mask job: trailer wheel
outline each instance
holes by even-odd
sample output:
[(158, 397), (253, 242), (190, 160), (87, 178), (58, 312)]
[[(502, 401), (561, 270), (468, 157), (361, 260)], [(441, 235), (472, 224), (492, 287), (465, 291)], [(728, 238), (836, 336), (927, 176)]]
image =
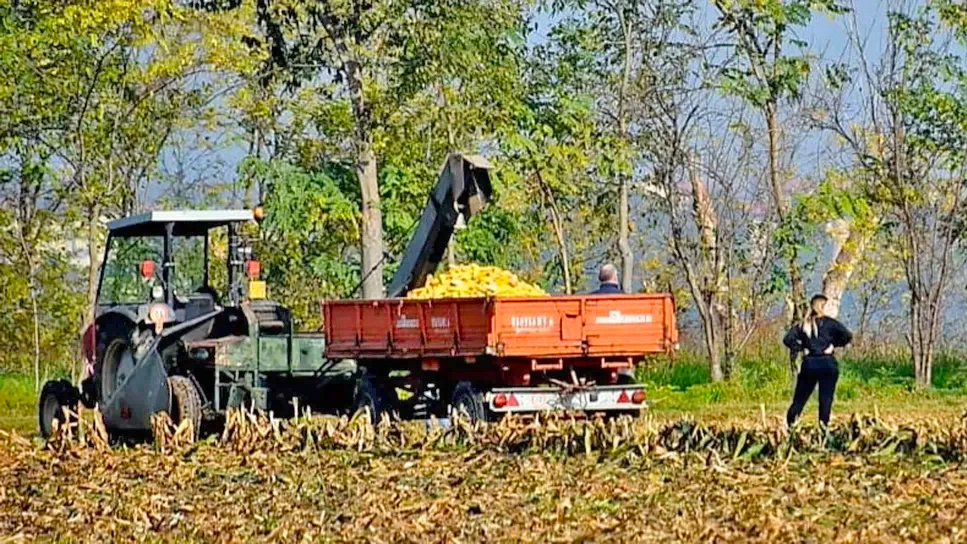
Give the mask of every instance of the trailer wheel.
[[(79, 395), (73, 385), (67, 379), (45, 382), (40, 395), (38, 408), (39, 418), (39, 429), (43, 438), (49, 438), (53, 431), (53, 421), (58, 421), (60, 425), (67, 423), (69, 418), (71, 422), (76, 420), (77, 403)], [(64, 407), (71, 413), (65, 416)]]
[(392, 400), (387, 398), (384, 388), (366, 374), (365, 373), (357, 378), (353, 399), (352, 411), (354, 415), (364, 410), (368, 410), (373, 424), (379, 423), (384, 413), (390, 413), (392, 409)]
[(491, 419), (491, 414), (484, 400), (483, 394), (475, 389), (471, 383), (466, 381), (460, 381), (453, 390), (451, 405), (455, 413), (469, 418), (471, 422), (485, 422)]
[(170, 414), (173, 424), (178, 425), (183, 421), (190, 419), (193, 423), (193, 431), (195, 440), (199, 437), (202, 418), (202, 403), (200, 394), (194, 384), (189, 378), (182, 376), (172, 376), (167, 379), (171, 393)]
[(617, 378), (616, 385), (633, 385), (637, 383), (637, 381), (632, 370), (628, 371), (618, 371)]

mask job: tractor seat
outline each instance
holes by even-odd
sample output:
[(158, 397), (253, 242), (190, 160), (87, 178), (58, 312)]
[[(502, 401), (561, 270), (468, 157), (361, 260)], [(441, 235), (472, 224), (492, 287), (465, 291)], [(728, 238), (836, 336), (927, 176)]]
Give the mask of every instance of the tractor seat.
[[(184, 315), (184, 321), (189, 321), (193, 319), (213, 312), (217, 308), (214, 295), (207, 292), (195, 292), (190, 295), (185, 302), (183, 307)], [(185, 335), (185, 340), (192, 341), (208, 338), (211, 334), (214, 324), (214, 319), (210, 319)]]
[(251, 308), (255, 316), (260, 332), (271, 335), (277, 335), (288, 334), (291, 328), (291, 317), (288, 309), (272, 301), (259, 300), (250, 302)]

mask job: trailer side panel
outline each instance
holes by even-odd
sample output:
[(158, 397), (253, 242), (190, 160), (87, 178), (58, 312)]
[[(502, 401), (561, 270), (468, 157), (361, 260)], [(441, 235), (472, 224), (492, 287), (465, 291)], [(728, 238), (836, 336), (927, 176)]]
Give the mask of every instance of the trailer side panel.
[(322, 303), (327, 342), (326, 355), (330, 358), (366, 358), (397, 359), (457, 357), (472, 358), (483, 355), (502, 357), (541, 359), (591, 357), (637, 357), (671, 350), (677, 339), (673, 303), (668, 295), (615, 295), (611, 296), (575, 296), (493, 299), (478, 299), (333, 301)]

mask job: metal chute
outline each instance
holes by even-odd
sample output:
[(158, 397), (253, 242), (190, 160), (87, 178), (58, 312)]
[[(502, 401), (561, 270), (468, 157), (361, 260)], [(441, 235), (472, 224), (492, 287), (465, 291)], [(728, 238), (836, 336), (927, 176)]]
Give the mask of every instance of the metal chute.
[(467, 221), (482, 210), (489, 200), (492, 193), (490, 174), (491, 165), (480, 155), (449, 154), (436, 184), (432, 190), (413, 236), (409, 242), (386, 295), (391, 298), (403, 296), (410, 290), (421, 286), (425, 283), (427, 276), (435, 271), (442, 259), (455, 230), (461, 221)]

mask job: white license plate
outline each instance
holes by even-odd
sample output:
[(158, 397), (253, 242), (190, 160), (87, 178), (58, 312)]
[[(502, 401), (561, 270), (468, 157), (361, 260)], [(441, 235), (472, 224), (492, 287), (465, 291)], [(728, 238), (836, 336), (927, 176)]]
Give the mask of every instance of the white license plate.
[(569, 392), (551, 388), (508, 388), (494, 389), (486, 395), (486, 400), (491, 410), (500, 413), (552, 411), (638, 411), (646, 406), (643, 386), (600, 386), (592, 388)]

